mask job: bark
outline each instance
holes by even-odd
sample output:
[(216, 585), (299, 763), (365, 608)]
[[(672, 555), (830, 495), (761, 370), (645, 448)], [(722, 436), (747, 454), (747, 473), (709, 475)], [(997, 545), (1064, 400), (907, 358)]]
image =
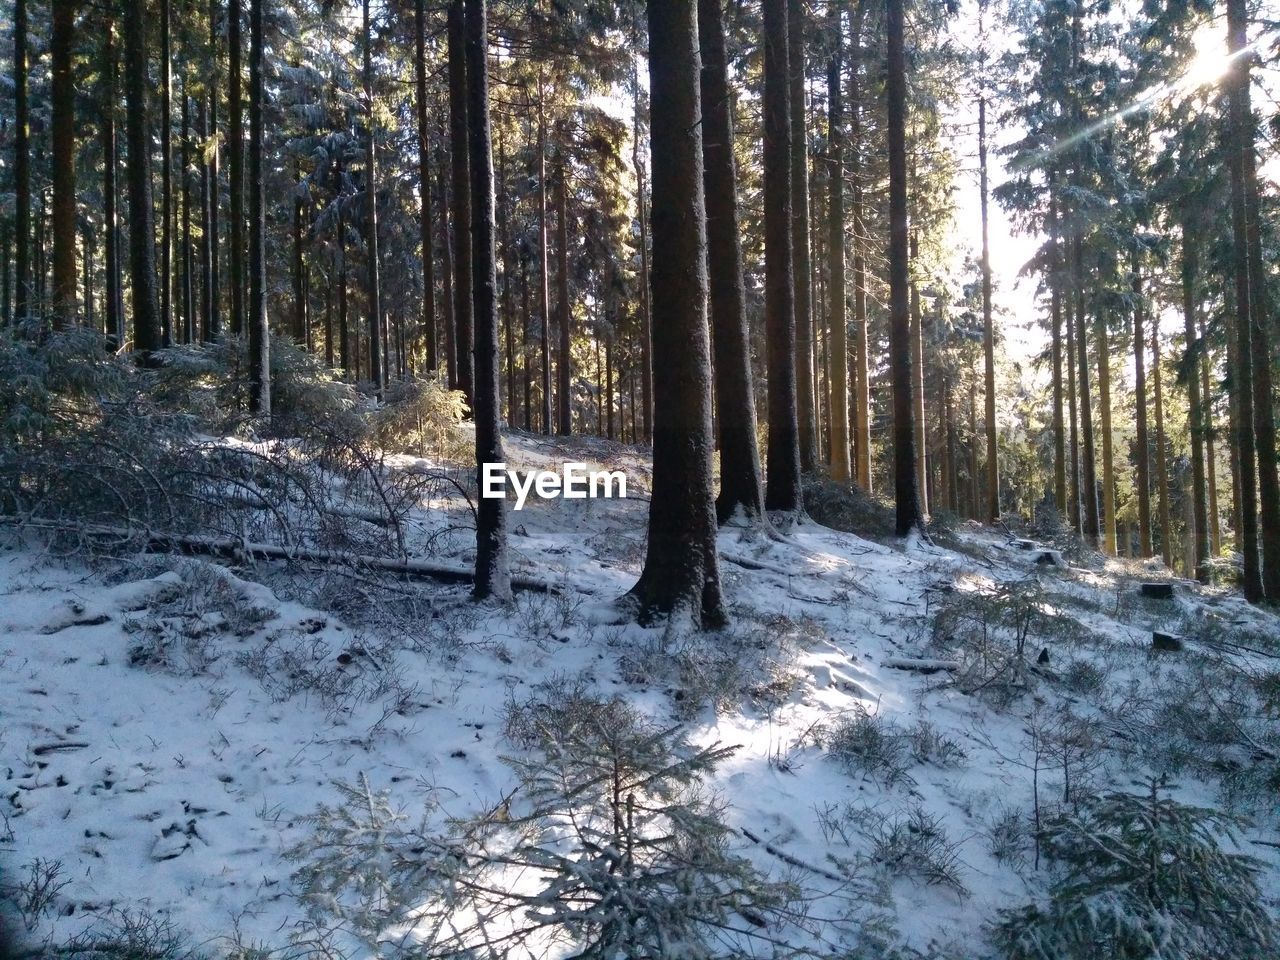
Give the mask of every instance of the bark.
[[(987, 501), (986, 519), (993, 524), (1000, 520), (998, 434), (996, 411), (994, 346), (994, 327), (992, 311), (992, 288), (988, 231), (988, 180), (986, 122), (986, 94), (979, 97), (979, 151), (982, 248), (981, 257), (986, 446), (987, 450), (986, 477)], [(1058, 414), (1061, 411), (1059, 395)]]
[(1099, 369), (1098, 382), (1098, 394), (1103, 466), (1103, 541), (1107, 554), (1116, 555), (1115, 477), (1114, 469), (1112, 417), (1110, 381), (1110, 345), (1107, 316), (1100, 305), (1096, 304), (1096, 322), (1097, 360)]
[(706, 628), (722, 626), (727, 619), (720, 587), (716, 548), (716, 523), (712, 497), (711, 361), (705, 308), (708, 290), (700, 117), (698, 33), (695, 0), (650, 0), (647, 6), (650, 53), (650, 88), (653, 106), (652, 141), (653, 321), (655, 394), (652, 486), (646, 559), (640, 579), (628, 595), (641, 623), (668, 616), (674, 625), (686, 620)]
[(231, 333), (237, 337), (245, 334), (245, 301), (246, 271), (245, 262), (244, 157), (243, 132), (241, 0), (227, 0), (227, 32), (229, 53), (228, 96), (228, 138), (229, 216), (230, 313)]
[(799, 448), (801, 469), (806, 472), (814, 470), (819, 462), (819, 433), (816, 417), (816, 394), (814, 370), (815, 321), (812, 301), (811, 270), (808, 147), (805, 83), (805, 0), (787, 0), (788, 86), (791, 137), (792, 243), (794, 265), (795, 373)]
[(109, 12), (102, 26), (101, 77), (102, 88), (100, 105), (101, 145), (103, 160), (103, 225), (105, 236), (104, 333), (118, 345), (125, 340), (117, 186), (116, 85), (117, 62), (114, 41), (115, 27)]
[(1054, 439), (1054, 483), (1055, 503), (1060, 517), (1067, 517), (1067, 501), (1066, 440), (1065, 435), (1063, 373), (1063, 335), (1061, 259), (1058, 237), (1057, 200), (1051, 178), (1049, 218), (1050, 250), (1050, 265), (1049, 278), (1051, 302), (1053, 419)]
[(159, 311), (155, 262), (155, 236), (151, 186), (148, 110), (146, 93), (148, 78), (144, 19), (137, 16), (125, 16), (123, 26), (126, 103), (126, 136), (128, 152), (127, 172), (130, 220), (129, 240), (131, 285), (133, 306), (134, 344), (143, 363), (151, 363), (153, 352), (162, 346), (162, 331)]
[(1095, 549), (1102, 549), (1102, 540), (1097, 483), (1091, 392), (1090, 388), (1088, 347), (1083, 285), (1085, 278), (1081, 237), (1077, 234), (1073, 239), (1073, 257), (1076, 289), (1075, 296), (1075, 318), (1077, 381), (1081, 442), (1081, 483), (1083, 532), (1087, 543)]
[[(486, 0), (465, 0), (465, 37), (468, 147), (470, 208), (471, 296), (475, 341), (473, 410), (476, 432), (475, 446), (478, 476), (484, 464), (504, 461), (500, 424), (498, 323), (496, 295), (495, 218), (494, 178), (489, 112), (488, 53)], [(479, 600), (491, 597), (503, 601), (510, 600), (512, 588), (508, 561), (506, 500), (481, 497), (476, 504), (477, 541), (474, 597)]]
[[(909, 283), (910, 333), (911, 342), (912, 368), (911, 388), (912, 392), (915, 460), (918, 493), (922, 515), (927, 516), (930, 510), (929, 471), (929, 459), (926, 434), (924, 372), (923, 321), (918, 283), (913, 275)], [(909, 265), (918, 262), (918, 238), (912, 231), (909, 242)], [(914, 173), (908, 182), (914, 182)], [(988, 458), (994, 454), (988, 450)]]
[(447, 19), (447, 63), (449, 90), (449, 120), (450, 136), (454, 274), (453, 278), (456, 380), (451, 387), (464, 393), (469, 404), (473, 402), (473, 368), (471, 218), (471, 201), (469, 184), (468, 129), (468, 79), (464, 49), (464, 0), (449, 0)]
[(768, 444), (765, 501), (766, 509), (797, 513), (803, 509), (797, 409), (794, 274), (792, 241), (791, 132), (788, 92), (789, 64), (786, 0), (763, 0), (764, 96), (764, 148), (765, 319), (768, 381)]
[(15, 123), (14, 134), (14, 180), (15, 202), (14, 227), (15, 264), (13, 317), (18, 321), (25, 321), (29, 316), (32, 305), (31, 234), (30, 124), (29, 115), (28, 0), (15, 0), (13, 28), (13, 58)]
[(553, 417), (552, 406), (550, 351), (550, 317), (548, 248), (546, 162), (546, 126), (543, 111), (543, 86), (540, 74), (538, 100), (538, 131), (537, 164), (539, 231), (539, 301), (541, 364), (541, 405), (542, 409), (541, 426), (544, 435), (551, 435)]
[[(292, 220), (292, 275), (293, 297), (293, 339), (301, 345), (307, 343), (308, 320), (307, 316), (305, 292), (303, 236), (304, 203), (301, 197), (295, 189)], [(301, 171), (295, 161), (295, 176), (300, 186), (301, 180)]]
[(250, 71), (249, 108), (250, 136), (248, 174), (249, 206), (249, 296), (246, 315), (249, 338), (249, 385), (250, 411), (262, 418), (270, 418), (271, 411), (270, 335), (267, 312), (265, 278), (264, 119), (265, 96), (264, 73), (263, 0), (250, 0)]
[(557, 364), (557, 433), (568, 437), (572, 432), (572, 412), (571, 393), (572, 369), (571, 346), (571, 307), (569, 299), (569, 281), (568, 250), (569, 238), (567, 196), (568, 189), (567, 180), (568, 174), (563, 142), (558, 146), (556, 158), (557, 256), (557, 322), (559, 341)]
[(160, 89), (161, 191), (160, 261), (159, 270), (160, 296), (160, 308), (163, 342), (167, 346), (173, 342), (173, 260), (172, 115), (172, 55), (171, 32), (171, 0), (160, 0), (160, 48), (159, 55)]
[[(827, 212), (829, 278), (828, 317), (830, 370), (826, 393), (829, 398), (829, 461), (831, 478), (838, 483), (847, 483), (851, 478), (848, 399), (849, 395), (848, 352), (846, 310), (846, 255), (844, 237), (844, 148), (842, 86), (842, 3), (832, 3), (830, 37), (833, 48), (828, 70), (828, 199)], [(805, 366), (805, 347), (798, 342), (800, 369)], [(802, 317), (799, 294), (797, 300), (797, 328), (801, 329)], [(801, 442), (802, 464), (805, 450), (803, 414), (801, 420)], [(802, 378), (797, 385), (802, 402), (804, 397), (804, 384)], [(793, 6), (800, 7), (800, 0), (789, 0)]]
[(1133, 320), (1133, 344), (1135, 369), (1137, 489), (1139, 531), (1139, 555), (1144, 558), (1153, 555), (1151, 520), (1149, 443), (1147, 399), (1146, 394), (1144, 314), (1145, 309), (1138, 251), (1132, 253), (1134, 309)]
[(1210, 551), (1206, 490), (1205, 453), (1206, 427), (1205, 406), (1208, 398), (1201, 394), (1201, 355), (1206, 346), (1199, 339), (1196, 319), (1199, 245), (1189, 218), (1182, 223), (1180, 271), (1185, 342), (1184, 367), (1188, 395), (1192, 477), (1192, 499), (1193, 565), (1197, 579), (1208, 584), (1210, 577), (1209, 561)]
[(454, 268), (452, 236), (450, 232), (449, 196), (443, 169), (437, 169), (437, 189), (439, 206), (440, 242), (442, 261), (442, 323), (444, 334), (444, 350), (447, 381), (451, 389), (457, 389), (457, 356), (456, 325), (454, 321)]
[(208, 123), (204, 130), (205, 135), (214, 138), (206, 169), (208, 187), (206, 228), (202, 242), (205, 265), (203, 336), (205, 340), (219, 340), (222, 334), (219, 241), (219, 205), (220, 199), (219, 180), (220, 154), (218, 132), (218, 97), (219, 87), (217, 14), (219, 7), (218, 0), (209, 0), (209, 51), (210, 55), (209, 74)]
[(521, 366), (523, 385), (523, 427), (528, 432), (532, 432), (533, 427), (532, 404), (532, 370), (530, 359), (532, 328), (527, 257), (522, 253), (520, 258), (522, 335)]
[(908, 207), (905, 130), (906, 118), (906, 72), (904, 42), (904, 0), (887, 0), (887, 42), (886, 87), (890, 233), (888, 253), (890, 300), (890, 364), (893, 396), (896, 523), (896, 533), (906, 537), (913, 529), (923, 534), (924, 523), (916, 472), (915, 430), (912, 396), (912, 357), (910, 332)]
[(496, 174), (502, 187), (503, 200), (498, 206), (499, 243), (502, 250), (502, 296), (501, 313), (504, 330), (505, 348), (507, 405), (506, 410), (506, 422), (513, 426), (516, 421), (515, 352), (513, 322), (512, 284), (513, 274), (512, 254), (513, 250), (510, 234), (510, 195), (507, 189), (506, 161), (504, 143), (500, 137), (499, 142), (499, 160)]
[(1173, 548), (1171, 532), (1168, 474), (1168, 460), (1164, 422), (1164, 407), (1160, 363), (1159, 316), (1152, 313), (1152, 374), (1154, 394), (1156, 426), (1156, 457), (1155, 466), (1158, 497), (1159, 523), (1162, 556), (1166, 566), (1173, 568)]
[(415, 102), (417, 123), (421, 245), (421, 257), (423, 281), (422, 321), (426, 337), (427, 369), (433, 371), (439, 367), (438, 334), (436, 316), (432, 213), (426, 77), (426, 0), (415, 0)]
[(717, 518), (723, 525), (741, 511), (747, 518), (763, 518), (764, 514), (750, 350), (750, 336), (745, 309), (745, 289), (738, 211), (733, 129), (721, 0), (698, 0), (698, 21), (701, 62), (702, 146), (711, 322), (713, 331), (716, 424), (720, 451), (720, 490), (716, 503)]
[[(633, 160), (637, 181), (637, 217), (639, 229), (640, 261), (640, 309), (641, 385), (643, 409), (642, 420), (645, 442), (652, 442), (652, 419), (653, 411), (651, 293), (649, 258), (648, 221), (645, 193), (645, 171), (640, 144), (640, 104), (638, 79), (633, 72), (634, 97), (633, 124)], [(633, 71), (637, 68), (633, 59)]]
[(1075, 302), (1079, 295), (1078, 289), (1074, 295), (1069, 295), (1065, 308), (1066, 321), (1065, 342), (1066, 357), (1070, 447), (1070, 485), (1069, 518), (1072, 530), (1078, 535), (1083, 536), (1080, 447), (1079, 442), (1079, 419), (1077, 413), (1075, 330)]
[(871, 466), (869, 355), (867, 307), (867, 278), (864, 252), (866, 240), (863, 213), (862, 173), (861, 88), (860, 80), (862, 32), (866, 3), (860, 1), (851, 34), (851, 53), (849, 99), (849, 124), (850, 128), (849, 173), (853, 183), (852, 194), (854, 299), (854, 322), (856, 332), (854, 422), (856, 461), (855, 470), (857, 483), (869, 495), (872, 491)]
[(77, 321), (76, 246), (75, 149), (75, 129), (73, 59), (74, 52), (76, 0), (59, 0), (52, 5), (51, 67), (52, 73), (52, 148), (53, 316), (55, 325), (63, 328), (73, 326)]
[(366, 289), (368, 304), (369, 344), (369, 369), (376, 395), (381, 397), (386, 380), (383, 339), (384, 335), (381, 296), (381, 283), (377, 202), (378, 182), (373, 104), (373, 78), (370, 0), (363, 0), (363, 83), (366, 106), (365, 169), (365, 183), (367, 268)]
[(1212, 394), (1210, 388), (1210, 359), (1203, 317), (1201, 317), (1198, 324), (1199, 340), (1202, 347), (1198, 367), (1202, 402), (1207, 498), (1207, 523), (1209, 539), (1210, 557), (1217, 557), (1221, 550), (1221, 528), (1217, 490), (1217, 469)]
[(191, 213), (192, 193), (189, 173), (190, 155), (190, 99), (187, 95), (187, 80), (184, 72), (182, 87), (182, 100), (179, 171), (180, 170), (182, 277), (182, 339), (184, 343), (192, 343), (194, 336), (194, 300), (193, 255), (191, 225)]

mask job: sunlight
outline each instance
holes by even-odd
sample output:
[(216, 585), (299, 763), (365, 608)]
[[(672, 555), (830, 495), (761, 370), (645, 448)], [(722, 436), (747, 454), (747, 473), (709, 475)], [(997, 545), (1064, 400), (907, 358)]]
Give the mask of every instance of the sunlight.
[(1220, 30), (1210, 29), (1209, 25), (1202, 25), (1195, 33), (1192, 38), (1195, 49), (1195, 55), (1185, 73), (1177, 83), (1177, 87), (1184, 90), (1192, 90), (1215, 83), (1227, 72), (1234, 58), (1225, 52)]

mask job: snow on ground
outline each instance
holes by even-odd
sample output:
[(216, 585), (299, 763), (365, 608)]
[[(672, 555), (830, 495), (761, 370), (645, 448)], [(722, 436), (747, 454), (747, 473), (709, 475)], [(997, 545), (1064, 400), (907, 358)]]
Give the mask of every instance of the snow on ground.
[[(234, 931), (248, 941), (282, 944), (301, 915), (282, 852), (308, 835), (302, 817), (337, 797), (334, 783), (364, 776), (410, 809), (430, 791), (447, 816), (486, 810), (511, 789), (502, 732), (506, 707), (555, 677), (579, 677), (604, 696), (620, 694), (659, 718), (687, 718), (695, 742), (739, 747), (715, 778), (745, 852), (764, 868), (797, 870), (821, 891), (841, 872), (879, 877), (884, 912), (924, 956), (958, 945), (964, 956), (980, 954), (983, 923), (1029, 896), (1030, 868), (994, 857), (991, 824), (1010, 811), (1025, 821), (1033, 803), (1027, 733), (1038, 715), (1067, 700), (1089, 712), (1088, 698), (1047, 682), (1005, 706), (959, 692), (946, 676), (891, 668), (892, 658), (931, 657), (929, 616), (949, 593), (1041, 574), (1056, 610), (1106, 639), (1113, 651), (1051, 643), (1052, 668), (1092, 656), (1115, 684), (1141, 680), (1168, 668), (1148, 651), (1152, 618), (1172, 624), (1195, 609), (1264, 624), (1262, 616), (1231, 597), (1182, 585), (1167, 614), (1129, 602), (1134, 570), (1117, 563), (1099, 573), (1044, 571), (990, 529), (963, 532), (964, 553), (916, 542), (906, 550), (804, 522), (775, 540), (732, 528), (721, 533), (722, 575), (734, 617), (733, 638), (755, 630), (777, 648), (758, 691), (715, 709), (676, 687), (691, 681), (654, 666), (683, 641), (635, 626), (603, 623), (600, 611), (634, 582), (643, 559), (648, 467), (635, 450), (604, 442), (510, 436), (507, 460), (523, 470), (577, 460), (628, 470), (629, 500), (533, 500), (512, 518), (514, 568), (563, 586), (564, 595), (521, 594), (512, 610), (473, 609), (462, 586), (407, 584), (421, 614), (411, 622), (334, 614), (330, 594), (360, 587), (345, 575), (261, 563), (230, 567), (205, 559), (144, 557), (89, 566), (50, 554), (34, 539), (6, 533), (0, 543), (0, 868), (12, 884), (36, 858), (59, 863), (61, 887), (29, 935), (67, 937), (114, 909), (140, 905), (215, 945)], [(847, 769), (824, 754), (822, 730), (862, 711), (910, 728), (923, 719), (956, 748), (950, 763), (914, 762), (895, 784)], [(918, 807), (937, 819), (956, 846), (961, 890), (865, 863), (867, 843), (840, 811), (871, 810), (885, 823)], [(457, 499), (428, 505), (413, 516), (411, 550), (431, 550), (430, 559), (465, 562), (471, 557), (465, 506)], [(1093, 775), (1098, 786), (1136, 784), (1121, 742)], [(1183, 799), (1213, 803), (1215, 787), (1184, 778), (1176, 786)], [(1245, 839), (1276, 841), (1275, 816), (1260, 819)], [(1039, 771), (1042, 791), (1054, 791), (1052, 771)], [(1276, 861), (1274, 846), (1254, 846), (1250, 852)], [(401, 457), (403, 468), (432, 466)]]

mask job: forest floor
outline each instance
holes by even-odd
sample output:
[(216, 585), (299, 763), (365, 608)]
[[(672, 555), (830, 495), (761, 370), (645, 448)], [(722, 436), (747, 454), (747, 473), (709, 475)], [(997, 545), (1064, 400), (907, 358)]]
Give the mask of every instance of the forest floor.
[[(166, 918), (213, 954), (248, 944), (283, 946), (304, 917), (285, 852), (307, 840), (316, 806), (339, 804), (338, 782), (387, 790), (394, 806), (444, 821), (494, 809), (513, 793), (512, 705), (584, 693), (622, 699), (660, 723), (682, 724), (692, 743), (736, 747), (707, 781), (723, 800), (736, 851), (770, 874), (790, 876), (805, 888), (814, 916), (844, 917), (924, 956), (984, 956), (988, 923), (1043, 891), (1032, 824), (1082, 795), (1116, 789), (1143, 793), (1153, 772), (1172, 769), (1171, 796), (1248, 815), (1238, 847), (1264, 861), (1263, 884), (1273, 914), (1280, 891), (1280, 843), (1274, 797), (1250, 772), (1273, 753), (1248, 683), (1277, 668), (1280, 622), (1226, 590), (1196, 586), (1125, 560), (1085, 567), (1042, 565), (1001, 530), (967, 524), (936, 542), (872, 540), (805, 521), (774, 539), (736, 528), (721, 532), (721, 570), (734, 624), (721, 633), (685, 637), (612, 621), (610, 604), (634, 583), (644, 558), (648, 463), (634, 449), (594, 440), (555, 440), (514, 433), (506, 438), (509, 462), (527, 468), (575, 460), (627, 470), (629, 499), (533, 500), (511, 520), (514, 571), (554, 583), (557, 592), (521, 591), (511, 609), (474, 606), (465, 586), (426, 582), (383, 584), (344, 568), (147, 555), (90, 559), (59, 554), (30, 532), (0, 536), (0, 862), (18, 933), (32, 942), (60, 941), (131, 910)], [(465, 565), (474, 547), (466, 502), (457, 497), (424, 504), (407, 525), (410, 554)], [(1191, 637), (1180, 652), (1152, 650), (1154, 629)], [(1139, 582), (1174, 582), (1172, 599), (1141, 598)], [(815, 942), (839, 939), (839, 923), (810, 925)]]

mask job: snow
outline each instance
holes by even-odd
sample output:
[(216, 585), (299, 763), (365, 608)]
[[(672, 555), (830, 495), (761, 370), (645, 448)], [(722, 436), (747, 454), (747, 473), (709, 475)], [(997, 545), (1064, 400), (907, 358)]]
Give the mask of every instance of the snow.
[[(442, 818), (491, 809), (512, 787), (501, 730), (507, 705), (557, 677), (578, 677), (605, 696), (619, 694), (663, 721), (680, 711), (670, 675), (631, 676), (623, 666), (638, 650), (667, 650), (674, 638), (609, 617), (613, 602), (634, 583), (643, 561), (649, 467), (639, 451), (603, 441), (536, 438), (513, 432), (503, 440), (512, 469), (552, 469), (566, 459), (628, 472), (628, 499), (531, 500), (511, 518), (513, 574), (549, 582), (555, 593), (521, 592), (511, 608), (471, 605), (465, 584), (401, 583), (419, 616), (335, 614), (327, 600), (360, 584), (341, 571), (259, 562), (229, 567), (211, 559), (140, 556), (91, 565), (47, 554), (38, 535), (0, 533), (0, 868), (11, 884), (36, 857), (60, 862), (65, 886), (28, 936), (66, 938), (115, 909), (141, 906), (170, 918), (202, 943), (231, 935), (278, 946), (302, 916), (283, 851), (308, 837), (304, 816), (338, 799), (334, 781), (353, 783), (361, 773), (408, 810), (432, 797)], [(735, 626), (784, 641), (786, 684), (780, 697), (700, 709), (689, 721), (694, 742), (738, 746), (714, 780), (746, 855), (771, 872), (797, 871), (816, 893), (830, 898), (857, 862), (858, 880), (885, 894), (881, 906), (909, 944), (927, 955), (950, 946), (981, 956), (982, 927), (999, 908), (1022, 903), (1035, 883), (1031, 870), (994, 859), (985, 825), (1003, 811), (1032, 809), (1027, 732), (1038, 716), (1069, 700), (1095, 715), (1087, 701), (1048, 685), (1004, 708), (962, 693), (929, 647), (929, 614), (941, 586), (978, 587), (1040, 574), (1053, 586), (1055, 609), (1115, 646), (1070, 650), (1071, 657), (1094, 657), (1116, 679), (1146, 680), (1151, 630), (1122, 600), (1125, 568), (1037, 570), (1023, 550), (1000, 550), (1005, 538), (983, 527), (963, 531), (966, 552), (953, 552), (914, 537), (904, 545), (872, 542), (804, 520), (778, 539), (735, 525), (720, 533), (721, 573)], [(839, 812), (857, 806), (891, 818), (918, 806), (939, 819), (958, 846), (964, 892), (877, 870), (865, 861), (866, 840), (832, 831)], [(906, 781), (890, 785), (848, 772), (823, 754), (820, 731), (861, 711), (908, 729), (924, 718), (967, 755), (959, 765), (912, 762)], [(425, 505), (411, 516), (409, 551), (430, 563), (466, 565), (474, 558), (465, 503), (444, 498)], [(1231, 597), (1184, 585), (1172, 602), (1175, 616), (1213, 608), (1254, 623), (1271, 621)], [(1099, 782), (1130, 786), (1139, 774), (1117, 752), (1103, 764)], [(1181, 798), (1212, 804), (1216, 788), (1185, 776), (1177, 782)], [(1256, 845), (1248, 851), (1269, 861), (1268, 895), (1277, 894), (1277, 849)], [(1251, 826), (1248, 838), (1276, 841), (1275, 812)], [(395, 465), (411, 469), (441, 466), (403, 456)]]

